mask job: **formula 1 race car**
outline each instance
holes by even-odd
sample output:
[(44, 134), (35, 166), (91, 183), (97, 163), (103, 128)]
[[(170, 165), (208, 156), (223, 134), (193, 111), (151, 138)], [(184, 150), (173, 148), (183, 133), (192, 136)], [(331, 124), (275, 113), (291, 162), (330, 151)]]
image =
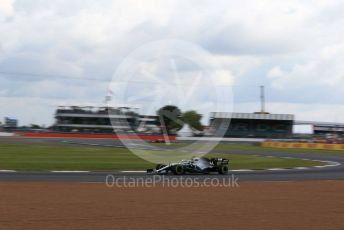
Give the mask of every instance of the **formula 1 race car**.
[(166, 174), (170, 172), (171, 172), (176, 175), (181, 175), (187, 173), (199, 173), (208, 174), (211, 172), (217, 172), (220, 174), (227, 174), (229, 169), (229, 161), (228, 159), (218, 158), (213, 158), (209, 159), (204, 157), (198, 158), (200, 157), (194, 157), (190, 160), (183, 160), (178, 163), (164, 164), (158, 164), (155, 169), (147, 169), (147, 173)]
[(154, 139), (156, 140), (151, 140), (150, 143), (165, 143), (167, 142), (163, 139)]

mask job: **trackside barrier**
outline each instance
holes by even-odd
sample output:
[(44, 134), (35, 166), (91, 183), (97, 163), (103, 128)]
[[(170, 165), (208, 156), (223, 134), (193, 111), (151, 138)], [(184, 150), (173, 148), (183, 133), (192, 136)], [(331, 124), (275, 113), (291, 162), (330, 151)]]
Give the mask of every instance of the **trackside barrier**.
[(306, 149), (325, 150), (331, 150), (344, 151), (344, 144), (334, 144), (314, 143), (307, 143), (287, 142), (275, 142), (265, 141), (261, 143), (262, 148), (263, 147), (274, 148), (283, 148), (292, 149), (290, 148), (296, 149), (294, 148), (302, 149)]
[[(17, 133), (18, 136), (29, 137), (36, 137), (57, 138), (85, 138), (106, 139), (139, 139), (151, 141), (164, 140), (164, 136), (158, 135), (138, 135), (140, 136), (134, 135), (122, 135), (102, 134), (77, 134), (57, 133)], [(172, 141), (176, 140), (176, 136), (169, 136), (169, 140)]]
[(14, 136), (14, 134), (12, 133), (4, 132), (0, 132), (0, 137), (7, 137)]

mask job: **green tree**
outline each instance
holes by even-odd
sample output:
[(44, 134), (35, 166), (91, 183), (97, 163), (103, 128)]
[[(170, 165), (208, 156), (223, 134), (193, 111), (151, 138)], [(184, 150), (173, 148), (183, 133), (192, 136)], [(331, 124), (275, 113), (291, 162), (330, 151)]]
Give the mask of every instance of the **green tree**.
[(203, 129), (201, 122), (202, 116), (202, 115), (197, 113), (196, 111), (192, 110), (191, 110), (183, 113), (182, 118), (183, 122), (187, 123), (188, 124), (193, 128), (199, 131), (202, 131)]
[(161, 124), (162, 128), (165, 128), (168, 134), (174, 133), (173, 132), (174, 130), (178, 130), (182, 128), (183, 124), (182, 119), (182, 115), (181, 111), (177, 106), (171, 105), (166, 105), (158, 110), (157, 112), (158, 118), (157, 118), (159, 123)]
[(36, 124), (30, 124), (30, 128), (35, 129), (39, 129), (42, 127)]

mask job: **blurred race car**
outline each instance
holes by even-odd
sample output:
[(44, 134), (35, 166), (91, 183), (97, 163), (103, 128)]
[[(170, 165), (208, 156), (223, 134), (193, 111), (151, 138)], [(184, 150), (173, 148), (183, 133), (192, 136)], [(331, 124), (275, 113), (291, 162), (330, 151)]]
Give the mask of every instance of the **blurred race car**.
[(167, 142), (163, 139), (157, 139), (155, 140), (151, 140), (150, 143), (165, 143)]
[(221, 158), (213, 158), (209, 159), (204, 157), (194, 157), (190, 160), (183, 160), (178, 163), (164, 164), (158, 164), (155, 169), (147, 169), (147, 173), (165, 174), (171, 172), (176, 175), (181, 175), (187, 173), (200, 173), (207, 174), (211, 172), (217, 172), (220, 174), (227, 174), (229, 169), (229, 160)]

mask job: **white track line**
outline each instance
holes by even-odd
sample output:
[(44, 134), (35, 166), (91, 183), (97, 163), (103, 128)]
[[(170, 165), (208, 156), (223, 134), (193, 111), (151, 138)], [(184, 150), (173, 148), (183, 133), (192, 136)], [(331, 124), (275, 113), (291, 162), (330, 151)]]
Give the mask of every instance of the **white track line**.
[(255, 170), (250, 169), (239, 169), (237, 170), (230, 170), (230, 172), (251, 172)]
[(308, 167), (294, 167), (296, 168), (292, 168), (295, 169), (300, 170), (311, 169)]
[(119, 172), (126, 173), (145, 173), (148, 171), (121, 171)]
[(274, 171), (287, 170), (289, 169), (281, 168), (270, 168), (265, 170)]
[(328, 165), (328, 167), (340, 166), (341, 164), (342, 163), (331, 161), (327, 161)]
[(16, 170), (0, 170), (0, 172), (16, 172)]
[(335, 167), (341, 165), (339, 164), (329, 164), (331, 165), (326, 165), (326, 167)]

